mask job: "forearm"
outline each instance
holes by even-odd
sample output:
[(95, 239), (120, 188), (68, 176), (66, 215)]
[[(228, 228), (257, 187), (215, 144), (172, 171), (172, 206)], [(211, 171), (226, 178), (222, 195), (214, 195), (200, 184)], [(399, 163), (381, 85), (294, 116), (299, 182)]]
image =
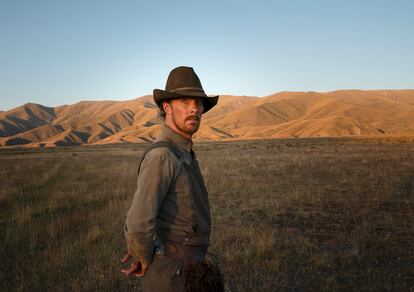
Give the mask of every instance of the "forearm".
[(155, 218), (157, 215), (157, 210), (155, 202), (157, 198), (156, 194), (150, 196), (151, 193), (146, 192), (144, 196), (140, 191), (137, 191), (126, 219), (125, 224), (125, 236), (129, 253), (142, 262), (149, 264), (152, 260), (154, 249), (153, 239), (155, 235)]
[(144, 265), (149, 265), (152, 261), (154, 250), (153, 238), (150, 234), (146, 234), (135, 232), (128, 232), (126, 229), (125, 236), (127, 243), (128, 252)]

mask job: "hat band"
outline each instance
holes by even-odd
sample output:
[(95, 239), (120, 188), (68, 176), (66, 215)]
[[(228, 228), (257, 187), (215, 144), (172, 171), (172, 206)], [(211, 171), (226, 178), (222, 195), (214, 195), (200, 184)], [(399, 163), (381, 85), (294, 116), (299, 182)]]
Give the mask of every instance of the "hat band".
[(182, 88), (178, 88), (170, 90), (168, 91), (175, 93), (173, 92), (182, 91), (194, 91), (203, 92), (204, 94), (204, 90), (200, 88), (196, 87), (180, 87)]

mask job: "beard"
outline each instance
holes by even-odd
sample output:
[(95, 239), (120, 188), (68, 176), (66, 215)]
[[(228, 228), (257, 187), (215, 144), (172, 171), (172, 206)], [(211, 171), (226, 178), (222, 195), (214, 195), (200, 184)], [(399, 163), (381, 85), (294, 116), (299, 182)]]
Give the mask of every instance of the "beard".
[[(182, 124), (181, 126), (180, 123), (179, 124), (173, 114), (172, 119), (172, 120), (174, 124), (179, 130), (191, 135), (198, 131), (199, 127), (201, 123), (201, 117), (200, 117), (196, 115), (192, 115), (186, 118)], [(196, 123), (194, 123), (190, 126), (186, 126), (186, 122), (189, 121), (196, 121)]]

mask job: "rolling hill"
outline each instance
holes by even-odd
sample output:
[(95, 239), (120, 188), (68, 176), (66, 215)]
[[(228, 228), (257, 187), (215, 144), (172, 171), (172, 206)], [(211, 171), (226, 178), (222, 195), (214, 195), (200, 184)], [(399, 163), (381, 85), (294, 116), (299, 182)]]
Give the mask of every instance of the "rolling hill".
[[(194, 136), (195, 140), (206, 141), (279, 138), (284, 137), (364, 136), (377, 135), (414, 135), (414, 90), (340, 90), (329, 92), (282, 92), (263, 97), (224, 95), (220, 97), (218, 105), (204, 116), (200, 129)], [(129, 143), (147, 142), (154, 140), (160, 130), (161, 121), (157, 116), (157, 108), (153, 101), (151, 95), (123, 101), (84, 101), (69, 105), (49, 107), (33, 103), (29, 103), (8, 111), (0, 112), (0, 146), (43, 146), (47, 147), (90, 144)]]

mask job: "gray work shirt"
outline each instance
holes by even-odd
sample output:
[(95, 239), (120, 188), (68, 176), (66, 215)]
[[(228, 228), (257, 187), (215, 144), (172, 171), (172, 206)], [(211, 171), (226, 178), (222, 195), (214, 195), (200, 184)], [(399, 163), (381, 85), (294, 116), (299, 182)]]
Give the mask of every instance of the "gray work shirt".
[(205, 187), (198, 163), (194, 154), (191, 150), (192, 141), (183, 137), (167, 126), (164, 126), (160, 135), (156, 141), (168, 141), (175, 144), (180, 152), (180, 159), (167, 147), (161, 147), (150, 150), (142, 161), (137, 181), (137, 187), (125, 224), (125, 234), (127, 241), (129, 253), (145, 264), (150, 264), (154, 253), (154, 240), (164, 241), (169, 238), (170, 234), (186, 237), (186, 244), (194, 246), (208, 246), (211, 226), (210, 211), (207, 191)]

